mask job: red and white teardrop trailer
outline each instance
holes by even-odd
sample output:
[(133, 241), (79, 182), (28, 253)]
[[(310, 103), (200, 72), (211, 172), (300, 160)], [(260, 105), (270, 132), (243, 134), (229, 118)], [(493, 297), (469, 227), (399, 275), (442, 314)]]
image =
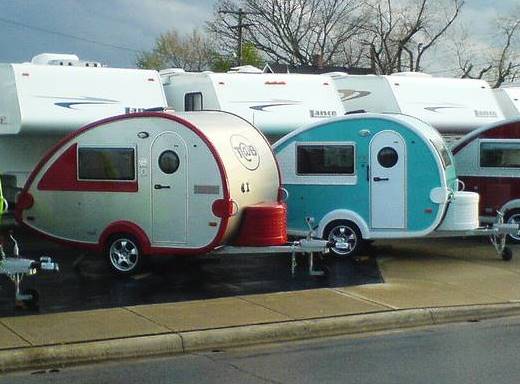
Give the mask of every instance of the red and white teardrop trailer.
[(16, 211), (17, 220), (24, 225), (55, 240), (105, 253), (112, 269), (119, 274), (133, 274), (141, 267), (142, 255), (155, 254), (201, 254), (211, 252), (224, 245), (245, 246), (279, 246), (286, 243), (286, 214), (284, 204), (279, 202), (280, 176), (275, 158), (265, 137), (245, 120), (225, 112), (172, 113), (168, 112), (146, 112), (114, 117), (96, 122), (68, 135), (41, 160), (30, 176), (18, 200)]

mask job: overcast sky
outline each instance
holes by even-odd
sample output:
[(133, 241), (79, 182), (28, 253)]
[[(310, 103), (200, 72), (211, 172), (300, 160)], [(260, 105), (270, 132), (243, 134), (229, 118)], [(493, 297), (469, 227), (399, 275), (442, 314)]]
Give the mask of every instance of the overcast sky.
[[(116, 67), (134, 67), (136, 52), (143, 50), (150, 50), (157, 36), (173, 27), (181, 32), (190, 31), (195, 27), (202, 27), (211, 16), (215, 0), (45, 0), (0, 0), (0, 62), (20, 62), (27, 61), (36, 54), (44, 52), (75, 53), (83, 59), (99, 61), (105, 64)], [(475, 35), (485, 38), (491, 33), (487, 27), (486, 19), (508, 14), (514, 5), (519, 4), (520, 0), (467, 0), (463, 15), (464, 21)]]

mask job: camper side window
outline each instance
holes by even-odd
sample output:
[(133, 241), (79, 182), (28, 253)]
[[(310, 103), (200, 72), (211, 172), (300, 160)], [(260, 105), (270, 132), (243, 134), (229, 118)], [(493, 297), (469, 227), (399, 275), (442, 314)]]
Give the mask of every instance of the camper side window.
[(195, 93), (191, 93), (185, 94), (185, 111), (199, 111), (203, 110), (203, 100), (202, 93), (198, 92), (193, 92)]
[(483, 167), (508, 168), (520, 168), (520, 142), (480, 142), (480, 166)]
[(354, 145), (334, 145), (297, 145), (297, 175), (355, 175), (355, 150)]
[(99, 180), (122, 181), (130, 181), (135, 179), (135, 148), (106, 148), (80, 147), (78, 150), (78, 180)]

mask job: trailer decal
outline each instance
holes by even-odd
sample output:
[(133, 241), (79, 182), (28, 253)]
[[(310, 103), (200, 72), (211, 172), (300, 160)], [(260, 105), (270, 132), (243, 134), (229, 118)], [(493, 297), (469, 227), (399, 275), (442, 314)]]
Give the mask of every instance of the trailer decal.
[(352, 100), (355, 99), (364, 97), (369, 95), (372, 93), (369, 91), (362, 91), (346, 89), (337, 90), (340, 95), (342, 101)]
[(295, 105), (300, 104), (298, 103), (278, 103), (274, 104), (271, 104), (257, 105), (249, 107), (251, 109), (266, 112), (270, 112), (265, 110), (267, 108), (280, 106)]
[(76, 109), (72, 106), (81, 105), (97, 105), (116, 104), (121, 101), (108, 99), (89, 97), (87, 96), (75, 98), (71, 97), (64, 97), (42, 96), (37, 96), (40, 98), (62, 99), (75, 100), (73, 101), (66, 101), (58, 102), (54, 103), (54, 105), (65, 108), (72, 109)]
[(245, 168), (252, 171), (256, 170), (259, 166), (260, 160), (259, 154), (255, 146), (250, 143), (248, 139), (243, 136), (239, 135), (233, 135), (230, 139), (231, 145), (233, 149), (234, 153), (236, 157)]
[(458, 105), (455, 105), (451, 106), (446, 106), (428, 107), (423, 108), (428, 111), (433, 112), (440, 113), (439, 110), (442, 109), (462, 109), (466, 107)]

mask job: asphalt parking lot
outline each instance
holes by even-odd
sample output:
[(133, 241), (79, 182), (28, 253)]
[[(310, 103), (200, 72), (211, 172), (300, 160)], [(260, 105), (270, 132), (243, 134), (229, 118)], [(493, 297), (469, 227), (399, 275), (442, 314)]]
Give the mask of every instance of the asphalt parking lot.
[(374, 258), (365, 257), (361, 261), (337, 260), (329, 256), (317, 264), (327, 272), (324, 277), (309, 277), (307, 259), (304, 255), (298, 257), (298, 265), (295, 275), (291, 275), (289, 254), (180, 257), (152, 257), (143, 273), (126, 279), (114, 277), (110, 272), (102, 256), (60, 246), (33, 236), (18, 229), (15, 234), (20, 243), (21, 256), (35, 258), (43, 255), (52, 256), (60, 265), (60, 273), (43, 273), (24, 279), (24, 288), (36, 289), (40, 296), (38, 309), (16, 309), (14, 303), (14, 288), (6, 276), (0, 276), (0, 316), (11, 316), (116, 307), (132, 305), (186, 301), (262, 293), (283, 292), (317, 288), (344, 287), (383, 282)]

